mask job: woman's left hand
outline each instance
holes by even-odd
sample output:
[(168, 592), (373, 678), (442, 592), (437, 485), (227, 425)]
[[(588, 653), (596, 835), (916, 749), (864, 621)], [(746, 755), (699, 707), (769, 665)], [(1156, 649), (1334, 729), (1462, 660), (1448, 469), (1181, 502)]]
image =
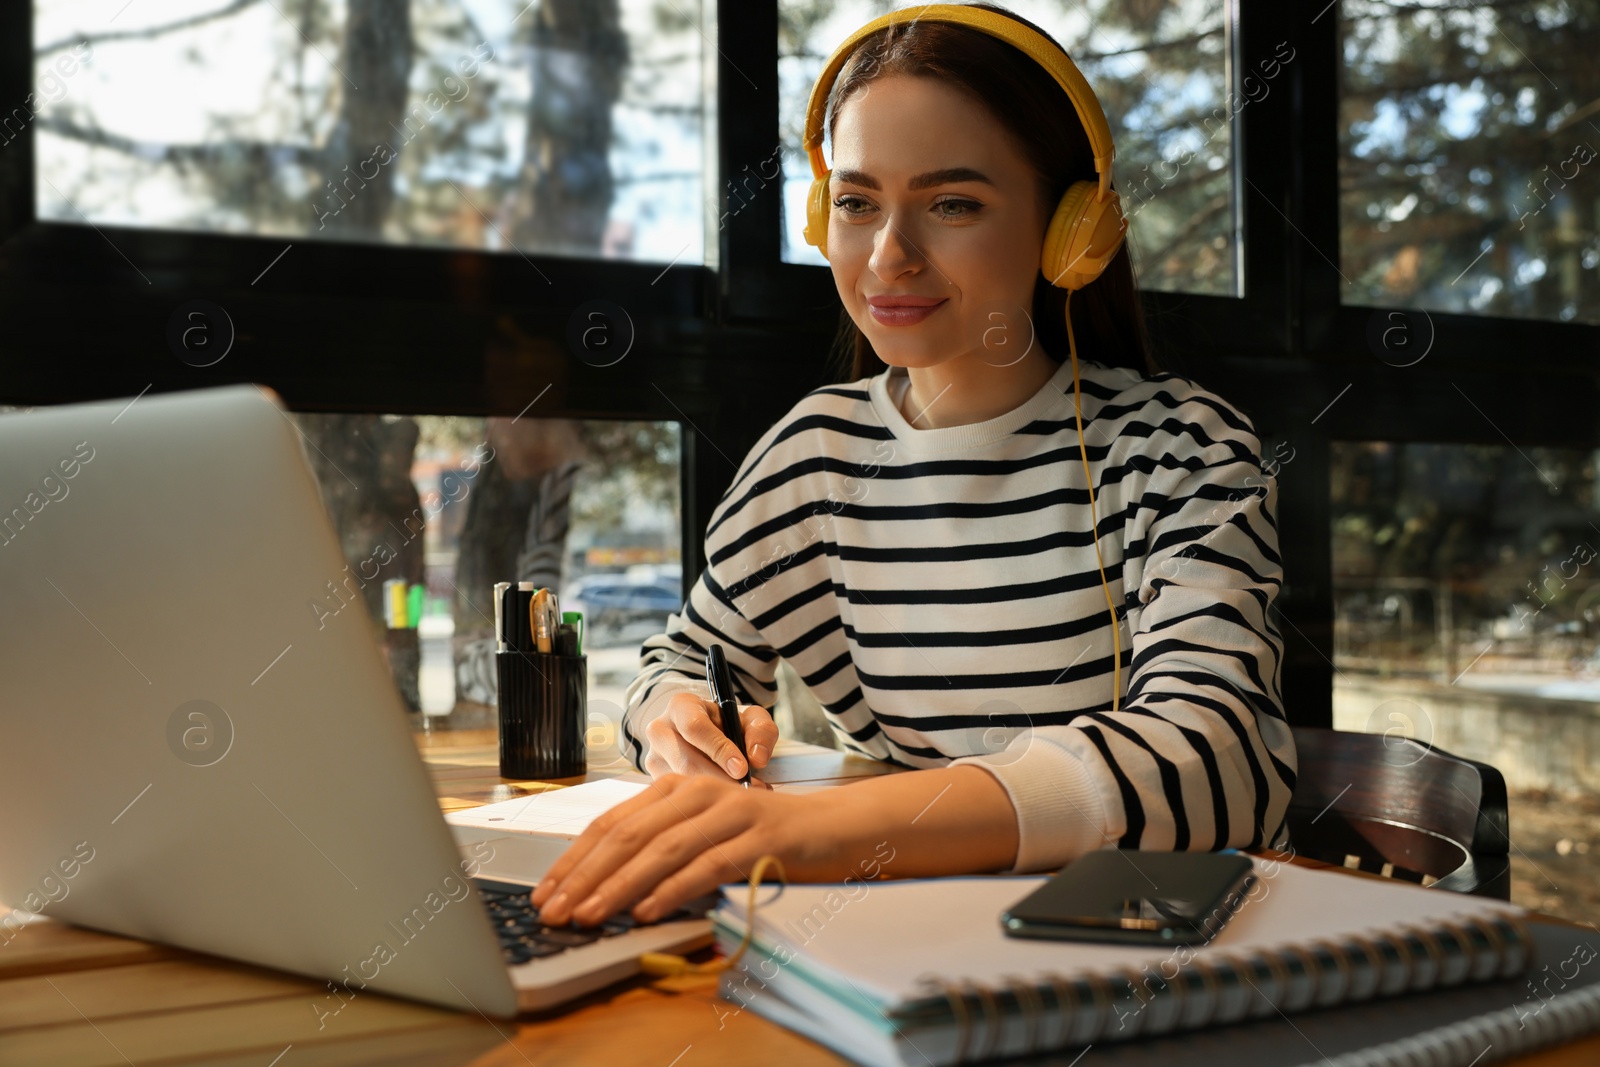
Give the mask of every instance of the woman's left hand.
[(531, 895), (544, 923), (594, 924), (632, 905), (632, 916), (643, 923), (653, 921), (722, 884), (745, 880), (759, 856), (772, 852), (783, 862), (789, 880), (821, 880), (834, 875), (829, 822), (836, 832), (839, 819), (824, 816), (825, 798), (819, 794), (787, 795), (753, 783), (749, 790), (730, 780), (673, 774), (657, 778), (641, 793), (598, 817), (554, 864)]

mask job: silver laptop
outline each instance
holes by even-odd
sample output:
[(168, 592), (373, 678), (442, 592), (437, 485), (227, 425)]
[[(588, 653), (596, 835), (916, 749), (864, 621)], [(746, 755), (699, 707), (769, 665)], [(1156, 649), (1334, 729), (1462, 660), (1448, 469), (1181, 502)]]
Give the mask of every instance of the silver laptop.
[(270, 390), (241, 385), (0, 414), (0, 679), (0, 902), (0, 947), (31, 913), (330, 980), (322, 1007), (328, 1015), (368, 989), (497, 1016), (556, 1004), (634, 973), (641, 952), (686, 950), (711, 941), (703, 907), (651, 926), (550, 930), (526, 911), (526, 895), (558, 853), (548, 843), (447, 826), (407, 723), (406, 713), (360, 598), (330, 616), (331, 590), (347, 578), (346, 564), (296, 429)]

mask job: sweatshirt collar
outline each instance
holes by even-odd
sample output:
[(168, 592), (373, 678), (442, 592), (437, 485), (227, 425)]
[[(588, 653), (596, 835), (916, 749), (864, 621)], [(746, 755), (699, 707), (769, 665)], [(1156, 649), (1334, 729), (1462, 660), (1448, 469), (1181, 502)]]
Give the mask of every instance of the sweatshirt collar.
[[(899, 388), (890, 389), (892, 377), (899, 386), (908, 375), (905, 367), (890, 367), (869, 379), (870, 400), (880, 420), (910, 451), (924, 453), (963, 451), (984, 446), (1003, 439), (1032, 422), (1049, 415), (1061, 405), (1068, 411), (1072, 410), (1073, 373), (1070, 359), (1061, 362), (1055, 373), (1029, 399), (1010, 411), (981, 422), (945, 427), (922, 429), (912, 426), (901, 413), (892, 398)], [(1097, 363), (1079, 358), (1079, 374), (1080, 380)]]

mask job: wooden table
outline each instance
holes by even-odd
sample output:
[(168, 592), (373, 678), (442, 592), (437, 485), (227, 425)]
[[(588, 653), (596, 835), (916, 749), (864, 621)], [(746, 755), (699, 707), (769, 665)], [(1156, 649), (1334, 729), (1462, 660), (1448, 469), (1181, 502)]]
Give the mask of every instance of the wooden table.
[[(558, 1013), (521, 1017), (514, 1024), (374, 995), (358, 997), (341, 1011), (338, 1028), (319, 1032), (311, 1005), (327, 992), (320, 983), (226, 960), (45, 921), (28, 925), (0, 950), (0, 1065), (64, 1067), (148, 1067), (201, 1063), (223, 1067), (302, 1067), (362, 1064), (394, 1066), (507, 1067), (607, 1064), (616, 1067), (748, 1067), (752, 1063), (841, 1066), (847, 1061), (720, 998), (712, 987), (673, 991), (641, 979), (586, 997)], [(498, 776), (495, 740), (490, 731), (462, 731), (417, 738), (446, 811), (552, 788), (548, 783), (504, 781)], [(789, 783), (826, 783), (883, 773), (884, 767), (858, 757), (781, 745), (769, 779)], [(1600, 1035), (1516, 1061), (1523, 1067), (1583, 1067), (1600, 1061)], [(626, 769), (621, 766), (593, 771), (590, 777), (609, 777)]]

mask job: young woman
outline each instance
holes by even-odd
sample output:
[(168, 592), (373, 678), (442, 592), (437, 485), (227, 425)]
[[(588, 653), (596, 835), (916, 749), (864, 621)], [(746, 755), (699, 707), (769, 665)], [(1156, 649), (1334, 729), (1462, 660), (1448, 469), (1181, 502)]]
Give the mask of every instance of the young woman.
[[(547, 921), (592, 923), (625, 908), (647, 922), (721, 883), (745, 879), (761, 854), (777, 854), (793, 881), (1054, 869), (1096, 848), (1209, 849), (1277, 843), (1296, 766), (1279, 687), (1283, 641), (1268, 611), (1282, 581), (1269, 478), (1249, 419), (1189, 379), (1163, 373), (1148, 355), (1127, 247), (1071, 299), (1040, 271), (1047, 223), (1069, 185), (1096, 177), (1090, 137), (1066, 92), (1045, 68), (1008, 42), (966, 25), (919, 19), (887, 25), (859, 41), (833, 87), (826, 252), (843, 304), (854, 363), (847, 384), (815, 389), (755, 443), (709, 521), (706, 568), (666, 632), (646, 641), (623, 723), (623, 751), (655, 779), (650, 789), (599, 819), (554, 866), (533, 896)], [(736, 785), (747, 766), (721, 732), (703, 680), (705, 649), (722, 643), (741, 694), (750, 768), (766, 766), (779, 735), (769, 713), (780, 655), (815, 694), (845, 749), (916, 769), (801, 796)]]

